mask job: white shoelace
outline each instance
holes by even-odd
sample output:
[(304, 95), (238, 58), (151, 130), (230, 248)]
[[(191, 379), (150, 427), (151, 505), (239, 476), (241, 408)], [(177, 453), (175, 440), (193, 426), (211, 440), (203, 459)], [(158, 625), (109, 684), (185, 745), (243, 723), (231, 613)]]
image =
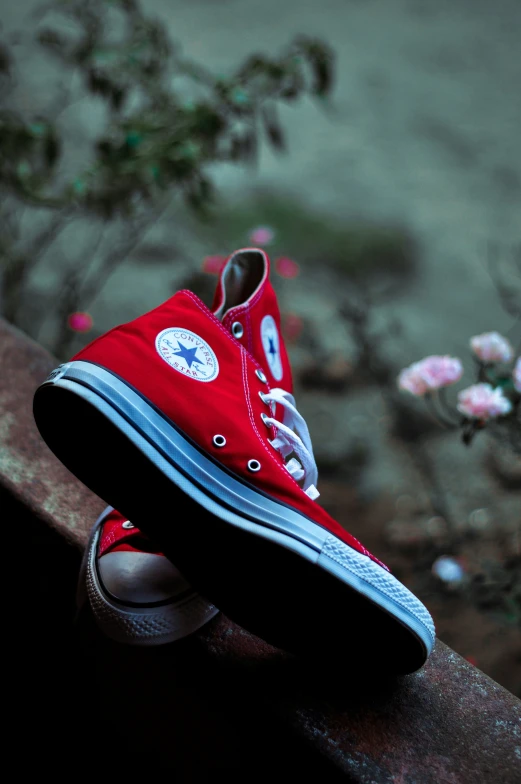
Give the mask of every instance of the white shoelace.
[(293, 457), (284, 465), (292, 477), (299, 483), (303, 479), (302, 488), (311, 499), (315, 500), (320, 494), (316, 487), (318, 480), (318, 471), (313, 452), (309, 430), (304, 418), (297, 410), (294, 397), (288, 392), (280, 388), (275, 388), (261, 396), (263, 401), (270, 405), (270, 409), (273, 414), (277, 403), (284, 407), (283, 423), (272, 417), (265, 417), (264, 421), (266, 425), (275, 427), (277, 431), (276, 438), (269, 442), (285, 458), (294, 453), (297, 458)]

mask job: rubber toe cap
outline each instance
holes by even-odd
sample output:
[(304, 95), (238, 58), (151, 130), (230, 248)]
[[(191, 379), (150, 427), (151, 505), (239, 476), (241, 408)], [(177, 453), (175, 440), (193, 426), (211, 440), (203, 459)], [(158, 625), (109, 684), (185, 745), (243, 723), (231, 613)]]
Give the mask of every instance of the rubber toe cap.
[(136, 604), (166, 601), (184, 593), (190, 589), (189, 585), (175, 566), (164, 556), (155, 554), (130, 551), (122, 551), (104, 554), (98, 561), (98, 572), (104, 587), (109, 593), (121, 602), (131, 602)]

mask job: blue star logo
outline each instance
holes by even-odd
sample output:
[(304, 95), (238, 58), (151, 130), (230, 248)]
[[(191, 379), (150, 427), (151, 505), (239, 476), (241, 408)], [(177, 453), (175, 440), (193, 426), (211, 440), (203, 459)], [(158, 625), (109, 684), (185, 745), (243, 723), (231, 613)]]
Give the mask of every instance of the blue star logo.
[(269, 337), (268, 339), (269, 343), (269, 350), (268, 348), (269, 354), (274, 358), (277, 352), (274, 344), (274, 340), (273, 339)]
[(197, 359), (196, 355), (197, 347), (193, 348), (188, 348), (185, 346), (178, 340), (178, 347), (175, 351), (176, 356), (182, 357), (185, 361), (190, 370), (192, 365), (194, 363), (200, 364), (201, 360)]

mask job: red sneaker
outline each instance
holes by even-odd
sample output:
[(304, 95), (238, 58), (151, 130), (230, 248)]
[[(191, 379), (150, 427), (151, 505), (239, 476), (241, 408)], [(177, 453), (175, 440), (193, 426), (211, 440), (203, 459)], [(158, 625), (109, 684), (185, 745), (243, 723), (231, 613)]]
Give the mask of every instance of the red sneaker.
[[(307, 426), (293, 403), (290, 365), (280, 333), (280, 315), (274, 291), (269, 282), (269, 262), (263, 250), (245, 249), (233, 254), (222, 271), (212, 313), (191, 291), (181, 291), (152, 311), (103, 335), (54, 371), (35, 393), (34, 416), (44, 440), (73, 473), (142, 529), (180, 569), (190, 583), (238, 623), (285, 650), (340, 655), (357, 666), (374, 664), (380, 671), (411, 672), (423, 665), (434, 644), (434, 627), (428, 611), (387, 569), (316, 503), (316, 468)], [(98, 450), (100, 440), (111, 445), (111, 450)]]
[(196, 593), (173, 564), (157, 549), (143, 533), (122, 515), (111, 507), (107, 507), (95, 523), (83, 559), (79, 577), (77, 603), (80, 608), (88, 601), (97, 625), (110, 638), (121, 643), (144, 646), (153, 646), (172, 642), (183, 638), (199, 629), (218, 613), (218, 609)]

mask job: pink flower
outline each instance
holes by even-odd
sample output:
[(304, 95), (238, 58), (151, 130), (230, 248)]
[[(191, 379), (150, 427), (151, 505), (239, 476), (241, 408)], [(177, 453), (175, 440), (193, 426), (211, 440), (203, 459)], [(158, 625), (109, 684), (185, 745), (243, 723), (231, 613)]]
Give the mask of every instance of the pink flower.
[(285, 337), (288, 342), (293, 343), (297, 341), (303, 330), (304, 326), (303, 319), (295, 313), (289, 312), (284, 315), (282, 321), (282, 329)]
[(515, 389), (521, 394), (521, 355), (517, 360), (513, 372), (513, 380)]
[(83, 312), (76, 312), (69, 315), (67, 322), (70, 329), (77, 332), (84, 333), (90, 331), (93, 325), (93, 320), (89, 313)]
[(221, 255), (206, 256), (203, 261), (203, 271), (210, 274), (219, 274), (224, 266), (226, 262), (226, 257)]
[(462, 390), (458, 395), (458, 410), (467, 417), (475, 418), (481, 420), (485, 420), (499, 416), (508, 414), (512, 408), (511, 402), (504, 396), (502, 391), (499, 387), (495, 389), (489, 383), (479, 383)]
[(271, 244), (274, 238), (274, 231), (270, 227), (262, 226), (258, 227), (251, 232), (249, 237), (251, 244), (262, 246)]
[(276, 269), (278, 273), (281, 277), (288, 278), (294, 278), (298, 276), (300, 272), (299, 264), (290, 258), (286, 257), (281, 257), (275, 260)]
[(493, 331), (475, 336), (470, 339), (470, 345), (472, 350), (477, 357), (484, 362), (509, 362), (513, 356), (513, 350), (510, 342), (496, 331)]
[(427, 385), (421, 374), (421, 362), (417, 362), (406, 368), (401, 371), (398, 377), (398, 385), (400, 389), (407, 391), (416, 396), (423, 396), (428, 390)]
[(449, 385), (459, 380), (464, 372), (460, 359), (454, 357), (433, 355), (427, 357), (403, 370), (398, 377), (398, 386), (403, 389), (417, 396), (422, 396), (427, 392), (433, 391)]
[(463, 373), (463, 368), (460, 360), (454, 357), (433, 355), (427, 357), (420, 362), (420, 373), (430, 391), (445, 387), (458, 381), (461, 377)]

